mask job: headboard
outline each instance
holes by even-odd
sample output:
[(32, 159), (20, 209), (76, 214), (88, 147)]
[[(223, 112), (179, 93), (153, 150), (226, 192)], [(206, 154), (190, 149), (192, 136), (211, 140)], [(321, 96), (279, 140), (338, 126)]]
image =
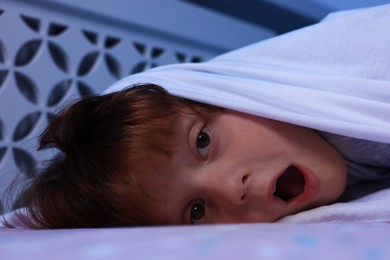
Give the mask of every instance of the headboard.
[[(203, 61), (223, 52), (272, 36), (272, 32), (179, 1), (141, 0), (122, 0), (108, 1), (104, 0), (84, 1), (61, 0), (45, 1), (15, 0), (2, 0), (0, 6), (0, 195), (18, 173), (29, 178), (34, 178), (37, 169), (43, 161), (53, 156), (53, 151), (37, 152), (37, 137), (59, 108), (70, 101), (94, 93), (99, 93), (119, 78), (153, 67), (170, 63)], [(23, 203), (21, 198), (13, 206), (0, 205), (0, 210), (5, 211), (18, 207)]]

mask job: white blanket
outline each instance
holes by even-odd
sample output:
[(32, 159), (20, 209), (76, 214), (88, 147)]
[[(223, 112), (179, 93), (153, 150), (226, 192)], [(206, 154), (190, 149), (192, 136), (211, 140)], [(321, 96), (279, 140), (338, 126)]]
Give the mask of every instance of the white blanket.
[[(346, 136), (386, 143), (390, 143), (390, 4), (377, 7), (333, 14), (320, 23), (219, 56), (207, 62), (198, 64), (179, 64), (160, 67), (124, 78), (109, 88), (106, 93), (120, 90), (133, 84), (152, 83), (162, 86), (175, 95), (252, 114)], [(390, 191), (381, 191), (371, 197), (352, 203), (335, 204), (310, 211), (285, 219), (285, 221), (336, 220), (360, 220), (374, 221), (376, 215), (379, 221), (390, 221)]]
[(281, 219), (277, 222), (301, 223), (312, 222), (362, 222), (379, 223), (383, 222), (390, 223), (390, 189), (386, 189), (366, 196), (356, 200), (345, 203), (337, 203), (316, 208), (311, 210), (305, 211)]
[(240, 111), (343, 135), (376, 141), (390, 143), (390, 4), (374, 8), (358, 10), (332, 16), (320, 23), (222, 55), (204, 63), (196, 64), (180, 64), (164, 66), (124, 78), (109, 88), (106, 93), (122, 89), (133, 84), (144, 83), (154, 83), (162, 86), (175, 95)]

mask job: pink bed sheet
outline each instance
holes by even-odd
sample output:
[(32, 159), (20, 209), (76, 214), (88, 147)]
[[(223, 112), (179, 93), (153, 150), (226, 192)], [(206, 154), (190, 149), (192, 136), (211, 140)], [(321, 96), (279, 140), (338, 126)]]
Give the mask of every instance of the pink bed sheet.
[(223, 225), (164, 227), (88, 229), (52, 230), (42, 230), (38, 231), (23, 229), (0, 229), (0, 259), (150, 259), (278, 259), (386, 259), (390, 259), (390, 224), (349, 223), (311, 223), (303, 224), (281, 223), (273, 224), (245, 224)]

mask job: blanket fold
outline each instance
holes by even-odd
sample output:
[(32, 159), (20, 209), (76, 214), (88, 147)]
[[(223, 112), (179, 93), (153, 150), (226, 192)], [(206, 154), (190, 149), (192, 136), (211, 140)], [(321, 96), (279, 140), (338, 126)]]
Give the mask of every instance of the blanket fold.
[(320, 23), (239, 49), (217, 57), (207, 62), (196, 64), (179, 64), (163, 66), (124, 78), (109, 88), (105, 93), (117, 91), (134, 84), (153, 83), (162, 86), (174, 95), (273, 119), (304, 126), (327, 132), (379, 142), (390, 143), (390, 65), (390, 4), (377, 7), (347, 12), (329, 18)]

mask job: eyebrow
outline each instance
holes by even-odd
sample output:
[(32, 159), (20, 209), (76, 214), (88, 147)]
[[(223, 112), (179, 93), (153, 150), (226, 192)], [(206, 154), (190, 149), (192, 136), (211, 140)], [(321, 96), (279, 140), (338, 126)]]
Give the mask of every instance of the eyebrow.
[[(205, 120), (195, 114), (190, 115), (193, 118), (185, 118), (186, 121), (183, 125), (182, 123), (179, 131), (183, 131), (185, 141), (181, 144), (184, 152), (188, 154), (190, 159), (191, 158), (196, 161), (200, 158), (194, 154), (194, 144), (196, 140), (196, 136), (205, 124)], [(188, 213), (192, 204), (194, 201), (194, 199), (190, 199), (187, 203), (183, 203), (179, 202), (180, 206), (176, 207), (173, 213), (171, 213), (172, 215), (167, 214), (165, 217), (168, 220), (173, 220), (172, 222), (175, 224), (179, 223), (180, 224), (190, 224), (188, 218)], [(177, 211), (179, 211), (182, 213), (177, 214)], [(183, 208), (182, 204), (185, 204)], [(175, 210), (178, 208), (180, 210)], [(170, 223), (172, 221), (167, 221)], [(180, 119), (183, 120), (183, 118)]]
[(192, 122), (189, 122), (186, 130), (188, 133), (187, 132), (188, 137), (187, 140), (188, 143), (186, 147), (188, 148), (189, 153), (191, 156), (196, 158), (196, 157), (193, 151), (194, 149), (194, 141), (196, 140), (196, 136), (198, 133), (198, 128), (194, 126), (197, 124), (195, 120), (190, 121)]
[(184, 224), (188, 224), (188, 214), (187, 214), (190, 207), (192, 203), (192, 200), (185, 204), (183, 211), (182, 209), (182, 218), (181, 223)]
[[(185, 145), (185, 152), (189, 154), (189, 158), (196, 160), (200, 159), (194, 154), (194, 142), (196, 141), (197, 135), (201, 129), (202, 126), (198, 127), (198, 122), (202, 120), (196, 115), (192, 115), (195, 117), (188, 120), (188, 121), (184, 126), (183, 128), (185, 132), (185, 133), (188, 137), (186, 139), (187, 141)], [(195, 200), (191, 199), (185, 205), (182, 210), (182, 214), (181, 221), (182, 224), (190, 224), (188, 217), (188, 213), (192, 204)]]

